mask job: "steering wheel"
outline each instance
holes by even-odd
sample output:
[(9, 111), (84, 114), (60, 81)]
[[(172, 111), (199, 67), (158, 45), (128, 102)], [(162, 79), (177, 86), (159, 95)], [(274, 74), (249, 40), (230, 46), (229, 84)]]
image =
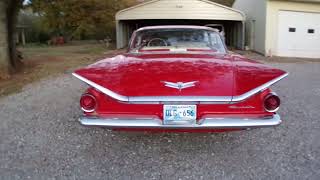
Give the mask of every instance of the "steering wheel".
[(159, 38), (154, 38), (150, 40), (147, 45), (148, 47), (152, 47), (152, 43), (156, 41), (159, 41), (161, 44), (161, 42), (165, 45), (163, 46), (168, 46), (167, 42), (163, 39)]

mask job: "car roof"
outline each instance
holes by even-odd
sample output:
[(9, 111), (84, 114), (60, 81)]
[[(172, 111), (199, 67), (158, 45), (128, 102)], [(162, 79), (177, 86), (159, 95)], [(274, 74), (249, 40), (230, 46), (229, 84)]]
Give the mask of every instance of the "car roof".
[(143, 27), (135, 31), (137, 32), (147, 30), (164, 29), (195, 29), (208, 30), (217, 32), (217, 30), (213, 28), (204, 26), (187, 25), (166, 25), (162, 26), (149, 26)]

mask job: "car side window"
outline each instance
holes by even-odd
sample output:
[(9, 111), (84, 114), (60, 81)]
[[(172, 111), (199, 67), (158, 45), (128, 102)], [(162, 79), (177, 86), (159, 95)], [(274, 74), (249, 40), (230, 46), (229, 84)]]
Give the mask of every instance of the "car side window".
[(213, 46), (214, 47), (218, 49), (222, 48), (221, 47), (219, 42), (221, 42), (217, 39), (220, 37), (215, 34), (211, 33), (210, 34), (211, 42)]

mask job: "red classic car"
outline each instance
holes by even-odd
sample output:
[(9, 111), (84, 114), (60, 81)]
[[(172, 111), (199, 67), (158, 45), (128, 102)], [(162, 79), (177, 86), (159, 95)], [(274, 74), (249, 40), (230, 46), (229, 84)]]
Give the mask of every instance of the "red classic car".
[(139, 29), (133, 33), (127, 53), (102, 60), (85, 68), (77, 70), (72, 74), (90, 86), (81, 97), (80, 105), (84, 114), (80, 119), (81, 124), (87, 126), (100, 126), (118, 130), (147, 130), (178, 131), (211, 131), (215, 132), (241, 130), (256, 128), (278, 126), (281, 122), (280, 116), (276, 113), (280, 105), (280, 99), (269, 87), (287, 76), (287, 72), (263, 64), (246, 58), (239, 55), (229, 54), (218, 31), (209, 27), (195, 26), (154, 26)]

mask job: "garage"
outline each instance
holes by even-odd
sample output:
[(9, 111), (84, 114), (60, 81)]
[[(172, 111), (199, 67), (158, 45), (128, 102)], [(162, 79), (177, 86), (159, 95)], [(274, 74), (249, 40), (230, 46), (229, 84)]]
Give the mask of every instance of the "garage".
[(246, 36), (247, 40), (246, 45), (252, 50), (267, 56), (293, 57), (304, 58), (311, 58), (320, 59), (320, 0), (258, 0), (235, 0), (233, 7), (240, 10), (246, 14)]
[(240, 11), (206, 0), (152, 0), (121, 11), (116, 14), (117, 48), (126, 48), (133, 31), (139, 28), (147, 26), (162, 25), (199, 25), (204, 26), (210, 24), (223, 25), (225, 32), (225, 39), (228, 46), (239, 49), (244, 49), (245, 29), (245, 15)]
[(278, 48), (277, 55), (281, 56), (294, 57), (300, 57), (315, 58), (320, 57), (320, 13), (301, 12), (289, 11), (279, 11), (278, 17), (279, 21), (278, 30), (279, 34), (278, 35)]

